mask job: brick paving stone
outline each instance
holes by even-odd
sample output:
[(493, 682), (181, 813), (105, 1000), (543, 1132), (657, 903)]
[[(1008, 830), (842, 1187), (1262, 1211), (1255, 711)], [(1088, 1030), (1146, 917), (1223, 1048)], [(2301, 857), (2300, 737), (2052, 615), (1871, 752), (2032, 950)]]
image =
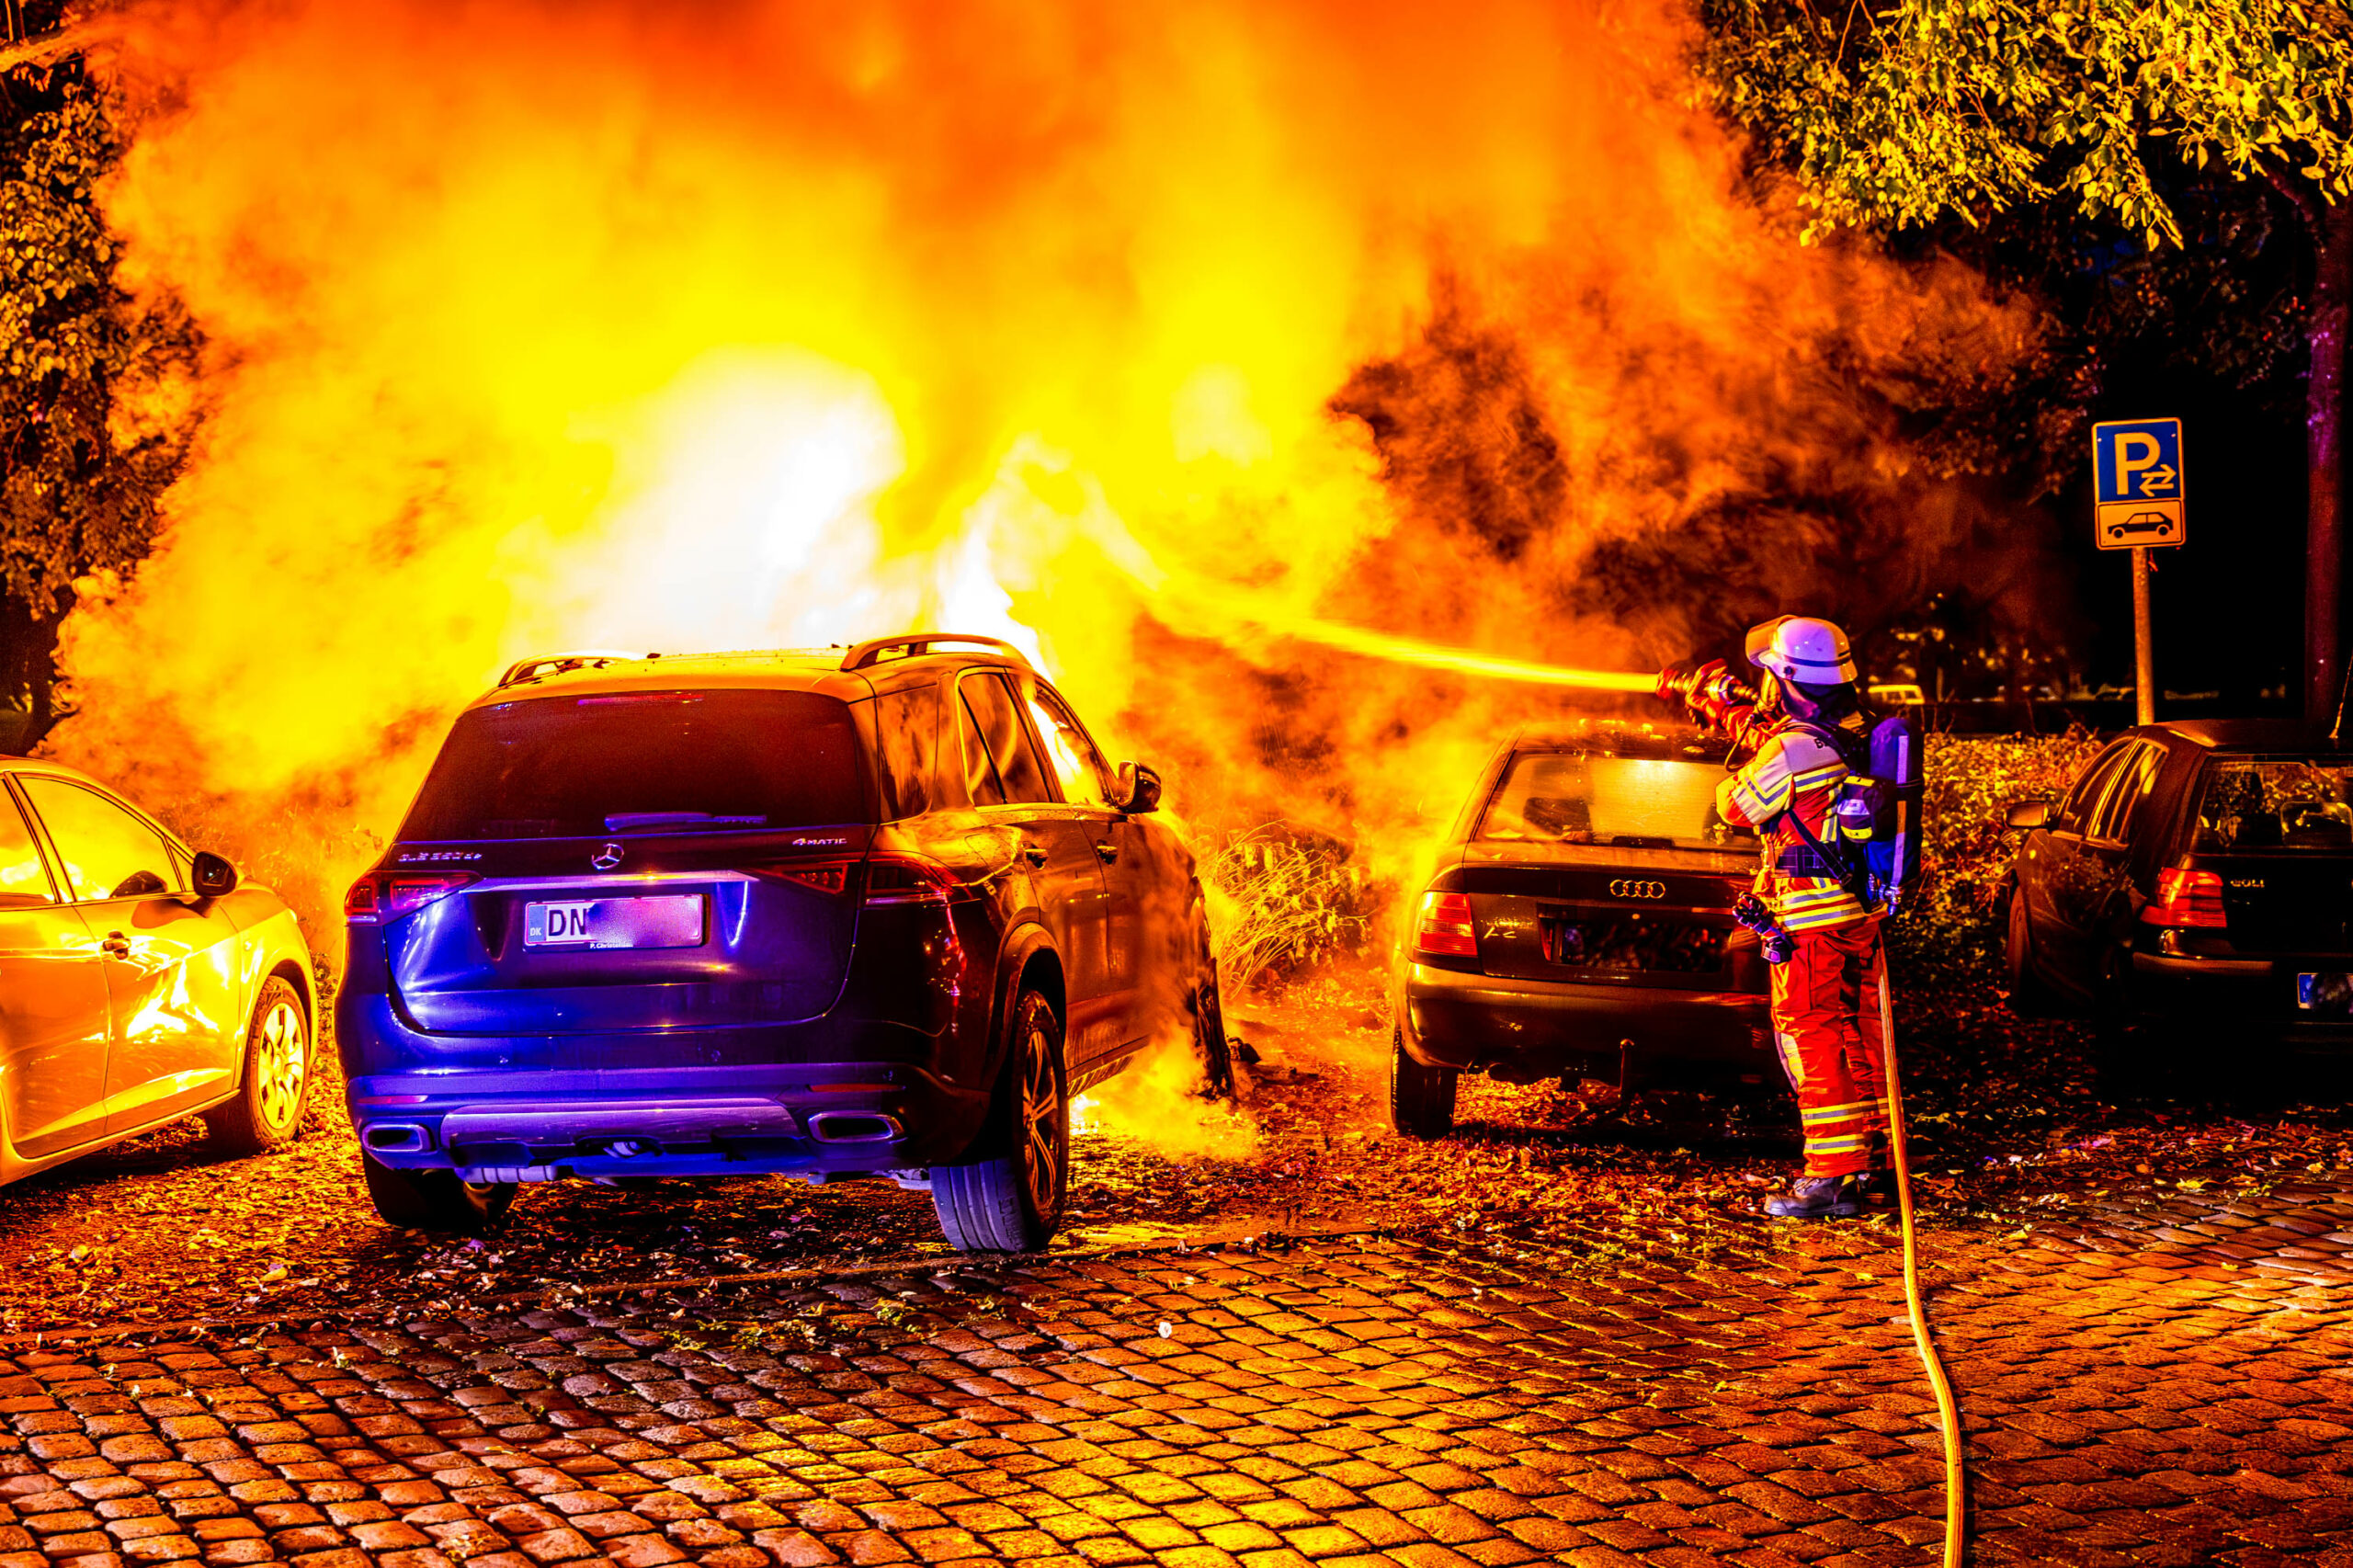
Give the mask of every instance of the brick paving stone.
[[(1783, 1253), (1686, 1267), (1662, 1256), (1601, 1269), (1512, 1247), (1331, 1237), (1274, 1251), (962, 1266), (972, 1290), (914, 1271), (887, 1282), (907, 1311), (888, 1325), (870, 1310), (881, 1288), (855, 1278), (714, 1301), (713, 1316), (756, 1329), (838, 1313), (824, 1351), (789, 1335), (699, 1331), (674, 1341), (620, 1304), (311, 1328), (233, 1345), (17, 1354), (0, 1381), (44, 1403), (0, 1410), (0, 1568), (200, 1561), (210, 1568), (287, 1561), (315, 1568), (538, 1568), (609, 1561), (625, 1568), (825, 1568), (843, 1563), (1008, 1562), (1032, 1568), (1512, 1568), (1519, 1562), (1913, 1563), (1941, 1532), (1938, 1442), (1892, 1285), (1887, 1236), (1858, 1224), (1803, 1233)], [(2353, 1286), (2284, 1276), (2257, 1281), (2157, 1252), (2114, 1268), (2020, 1260), (1965, 1236), (1927, 1238), (1938, 1326), (1968, 1409), (1984, 1562), (2353, 1561)]]

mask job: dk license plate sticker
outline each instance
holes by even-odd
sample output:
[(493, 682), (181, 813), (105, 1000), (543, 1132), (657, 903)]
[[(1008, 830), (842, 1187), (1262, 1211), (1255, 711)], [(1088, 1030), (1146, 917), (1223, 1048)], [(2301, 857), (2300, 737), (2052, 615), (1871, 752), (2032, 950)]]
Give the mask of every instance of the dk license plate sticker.
[(704, 901), (699, 894), (616, 897), (597, 900), (526, 903), (524, 944), (527, 949), (649, 949), (692, 948), (704, 943)]
[(2344, 971), (2301, 972), (2297, 977), (2297, 1001), (2300, 1010), (2318, 1016), (2340, 1017), (2353, 1017), (2353, 976)]

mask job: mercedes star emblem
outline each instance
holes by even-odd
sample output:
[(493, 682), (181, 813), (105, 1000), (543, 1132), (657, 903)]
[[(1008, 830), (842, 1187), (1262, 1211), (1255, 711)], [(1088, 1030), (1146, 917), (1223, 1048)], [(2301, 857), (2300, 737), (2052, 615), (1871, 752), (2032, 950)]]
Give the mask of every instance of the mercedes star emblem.
[(592, 867), (600, 870), (611, 870), (620, 865), (624, 857), (624, 850), (619, 844), (608, 842), (591, 858)]

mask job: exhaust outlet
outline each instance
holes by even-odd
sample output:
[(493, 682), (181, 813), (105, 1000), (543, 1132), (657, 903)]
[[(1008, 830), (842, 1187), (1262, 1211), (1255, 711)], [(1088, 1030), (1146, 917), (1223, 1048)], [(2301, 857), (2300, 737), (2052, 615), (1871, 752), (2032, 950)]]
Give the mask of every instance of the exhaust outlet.
[(902, 1135), (902, 1128), (893, 1117), (878, 1113), (860, 1111), (821, 1111), (805, 1118), (810, 1136), (818, 1142), (830, 1144), (871, 1142), (893, 1140)]

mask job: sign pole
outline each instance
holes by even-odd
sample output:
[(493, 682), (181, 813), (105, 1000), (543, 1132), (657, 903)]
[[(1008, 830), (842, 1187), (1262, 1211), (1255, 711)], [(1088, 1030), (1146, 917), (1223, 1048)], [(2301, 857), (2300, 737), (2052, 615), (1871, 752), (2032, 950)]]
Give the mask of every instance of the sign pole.
[(2137, 725), (2147, 726), (2155, 723), (2155, 697), (2151, 604), (2151, 567), (2148, 546), (2137, 546), (2132, 549), (2132, 594), (2137, 695)]

